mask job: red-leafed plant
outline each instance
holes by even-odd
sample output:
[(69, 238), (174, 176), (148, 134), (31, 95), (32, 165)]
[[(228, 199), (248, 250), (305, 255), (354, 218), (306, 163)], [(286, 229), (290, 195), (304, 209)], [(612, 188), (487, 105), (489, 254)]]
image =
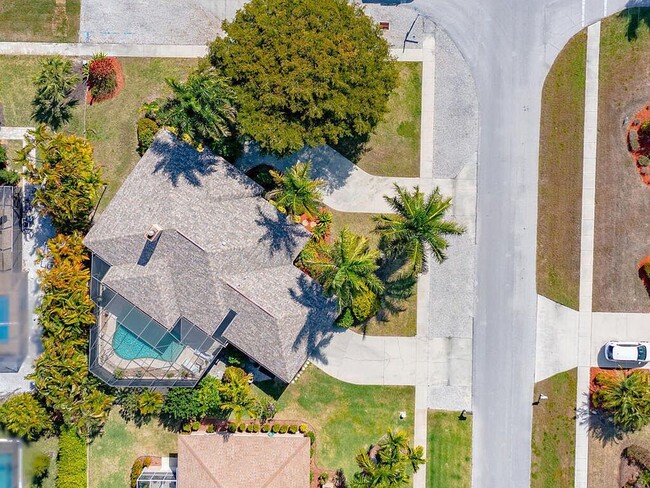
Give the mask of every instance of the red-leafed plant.
[(115, 65), (116, 59), (108, 57), (101, 57), (90, 62), (88, 73), (88, 83), (90, 90), (93, 99), (98, 100), (109, 98), (112, 96), (117, 88), (117, 71)]

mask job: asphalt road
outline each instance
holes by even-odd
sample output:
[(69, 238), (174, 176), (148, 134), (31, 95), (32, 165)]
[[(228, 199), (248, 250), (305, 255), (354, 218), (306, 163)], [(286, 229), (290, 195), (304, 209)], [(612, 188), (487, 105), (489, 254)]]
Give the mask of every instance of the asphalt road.
[(480, 118), (478, 201), (478, 247), (477, 296), (474, 331), (473, 374), (473, 487), (521, 488), (530, 486), (530, 445), (535, 357), (536, 304), (535, 267), (538, 147), (541, 94), (544, 79), (559, 50), (581, 27), (626, 7), (624, 0), (414, 0), (407, 5), (433, 20), (450, 35), (470, 65), (478, 91)]

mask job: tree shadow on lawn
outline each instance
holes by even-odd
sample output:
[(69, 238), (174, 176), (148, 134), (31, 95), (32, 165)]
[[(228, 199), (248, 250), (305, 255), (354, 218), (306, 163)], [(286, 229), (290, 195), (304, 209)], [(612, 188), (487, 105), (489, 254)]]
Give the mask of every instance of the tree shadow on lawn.
[(582, 425), (586, 424), (589, 435), (598, 440), (604, 446), (621, 442), (626, 435), (613, 423), (611, 419), (598, 410), (591, 409), (590, 404), (589, 395), (585, 394), (586, 399), (582, 406), (576, 410), (576, 415)]
[(646, 0), (630, 0), (626, 5), (626, 10), (624, 10), (618, 14), (619, 17), (627, 19), (628, 23), (626, 31), (626, 37), (628, 41), (635, 41), (638, 37), (638, 31), (642, 24), (643, 24), (650, 29), (650, 9)]

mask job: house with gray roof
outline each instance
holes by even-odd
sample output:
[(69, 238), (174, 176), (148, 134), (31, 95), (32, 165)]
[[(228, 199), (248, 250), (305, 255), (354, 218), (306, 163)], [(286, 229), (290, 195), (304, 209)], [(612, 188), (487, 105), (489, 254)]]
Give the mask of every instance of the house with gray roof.
[(291, 381), (318, 343), (330, 332), (336, 313), (335, 302), (323, 295), (321, 287), (292, 264), (311, 235), (303, 227), (293, 223), (262, 197), (263, 189), (233, 166), (207, 150), (199, 152), (167, 131), (161, 131), (85, 238), (84, 243), (92, 251), (91, 295), (97, 306), (97, 324), (91, 329), (90, 370), (112, 386), (192, 386), (210, 369), (222, 348), (231, 344), (285, 383)]

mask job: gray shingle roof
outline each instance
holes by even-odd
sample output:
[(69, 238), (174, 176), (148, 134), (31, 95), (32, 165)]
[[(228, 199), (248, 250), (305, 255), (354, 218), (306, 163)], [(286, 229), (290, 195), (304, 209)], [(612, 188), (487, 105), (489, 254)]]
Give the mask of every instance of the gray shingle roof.
[[(225, 338), (285, 381), (291, 381), (312, 350), (329, 331), (336, 312), (335, 303), (323, 296), (321, 287), (291, 264), (309, 238), (309, 234), (302, 226), (293, 224), (262, 197), (262, 189), (237, 169), (206, 150), (200, 153), (168, 132), (162, 130), (84, 240), (86, 246), (112, 266), (103, 281), (118, 293), (170, 330), (181, 315), (211, 335), (229, 311), (234, 310), (238, 315), (224, 334)], [(156, 243), (151, 243), (143, 237), (153, 223), (163, 229)]]

